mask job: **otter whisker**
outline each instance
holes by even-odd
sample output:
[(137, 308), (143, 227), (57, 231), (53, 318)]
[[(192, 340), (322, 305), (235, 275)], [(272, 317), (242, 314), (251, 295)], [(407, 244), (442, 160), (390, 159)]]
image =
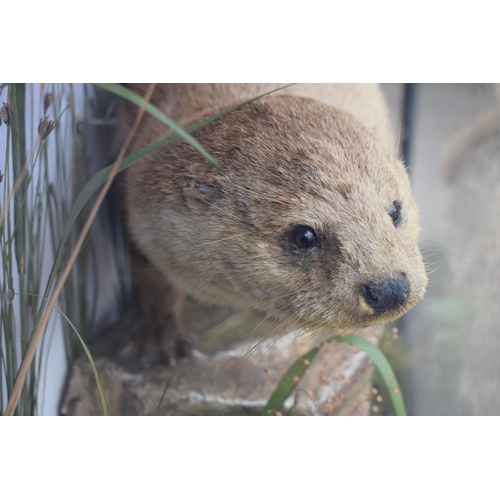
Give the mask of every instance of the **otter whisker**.
[(192, 244), (192, 248), (200, 248), (207, 247), (207, 246), (219, 244), (221, 242), (238, 238), (246, 234), (252, 234), (249, 232), (247, 233), (238, 233), (227, 237), (221, 238), (216, 239), (218, 240), (204, 242), (203, 244), (193, 245)]
[[(218, 325), (204, 333), (203, 336), (208, 334), (216, 330), (226, 323), (232, 320), (250, 313), (254, 311), (262, 310), (266, 306), (283, 298), (289, 297), (294, 294), (286, 294), (265, 302), (260, 302), (256, 305), (250, 309), (246, 309), (242, 311), (230, 316), (223, 321)], [(267, 320), (273, 316), (273, 313), (268, 313), (263, 321)]]
[(259, 348), (277, 332), (285, 328), (285, 331), (279, 335), (274, 338), (268, 347), (264, 352), (262, 356), (257, 363), (259, 365), (264, 357), (275, 344), (279, 340), (290, 333), (285, 327), (293, 324), (293, 320), (289, 319), (285, 319), (280, 323), (270, 332), (253, 347), (242, 359), (244, 359), (248, 357)]
[(291, 324), (293, 320), (290, 318), (286, 318), (283, 320), (274, 328), (261, 339), (258, 341), (256, 345), (252, 347), (250, 351), (244, 355), (242, 359), (246, 359), (248, 357), (266, 341), (277, 331), (287, 324)]
[[(285, 319), (276, 327), (268, 333), (261, 339), (246, 353), (240, 358), (239, 363), (231, 372), (238, 369), (243, 361), (247, 359), (278, 331), (286, 326), (291, 320)], [(274, 343), (285, 335), (290, 332), (285, 332), (277, 339), (273, 340), (271, 348)], [(263, 356), (269, 351), (269, 348), (265, 351)], [(263, 357), (257, 363), (258, 365), (262, 361)]]
[(396, 149), (396, 153), (400, 158), (401, 156), (400, 150), (400, 146), (402, 131), (402, 124), (400, 120), (398, 130), (398, 137)]
[[(293, 332), (293, 330), (289, 332), (286, 328), (285, 331), (282, 333), (276, 336), (269, 345), (268, 347), (263, 353), (260, 359), (258, 360), (257, 365), (261, 363), (265, 356), (279, 340)], [(281, 324), (278, 330), (283, 328), (287, 325)]]
[(444, 264), (435, 269), (428, 271), (426, 271), (427, 276), (430, 276), (440, 270), (444, 265)]

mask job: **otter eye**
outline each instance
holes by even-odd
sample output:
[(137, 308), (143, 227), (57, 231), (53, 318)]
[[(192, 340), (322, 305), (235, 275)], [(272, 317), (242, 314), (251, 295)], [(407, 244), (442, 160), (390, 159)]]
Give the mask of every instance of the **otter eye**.
[(399, 202), (398, 201), (394, 201), (389, 208), (388, 214), (389, 214), (393, 221), (394, 226), (397, 227), (401, 221), (401, 207)]
[(299, 249), (303, 250), (307, 250), (312, 248), (316, 246), (318, 242), (317, 236), (315, 232), (312, 228), (308, 226), (304, 226), (300, 225), (293, 228), (292, 233), (292, 241)]

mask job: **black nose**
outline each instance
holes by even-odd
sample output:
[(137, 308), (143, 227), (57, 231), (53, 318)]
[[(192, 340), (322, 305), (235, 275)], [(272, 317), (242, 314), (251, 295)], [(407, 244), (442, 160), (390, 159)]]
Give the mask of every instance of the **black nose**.
[(397, 280), (388, 280), (379, 285), (370, 284), (362, 287), (362, 294), (366, 302), (377, 311), (380, 312), (386, 311), (404, 303), (407, 299), (410, 293), (410, 286), (406, 277), (401, 274)]

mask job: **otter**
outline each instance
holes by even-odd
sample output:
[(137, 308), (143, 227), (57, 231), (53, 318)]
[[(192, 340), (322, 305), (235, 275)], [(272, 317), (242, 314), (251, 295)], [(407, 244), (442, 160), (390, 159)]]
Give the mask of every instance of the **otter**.
[[(391, 322), (409, 310), (424, 296), (427, 278), (418, 243), (419, 215), (404, 165), (391, 154), (387, 110), (381, 91), (377, 85), (325, 84), (298, 84), (254, 100), (191, 133), (225, 170), (221, 173), (181, 138), (148, 156), (121, 175), (127, 229), (130, 238), (145, 331), (157, 337), (172, 363), (179, 357), (189, 355), (190, 343), (184, 336), (179, 312), (186, 294), (206, 304), (256, 308), (292, 327), (314, 330), (359, 328)], [(157, 86), (150, 101), (184, 128), (284, 84), (163, 84)], [(136, 149), (173, 133), (152, 116), (145, 116), (131, 147)], [(130, 126), (138, 109), (129, 104), (123, 108), (120, 120), (125, 129)], [(132, 90), (143, 96), (146, 85), (131, 85)]]

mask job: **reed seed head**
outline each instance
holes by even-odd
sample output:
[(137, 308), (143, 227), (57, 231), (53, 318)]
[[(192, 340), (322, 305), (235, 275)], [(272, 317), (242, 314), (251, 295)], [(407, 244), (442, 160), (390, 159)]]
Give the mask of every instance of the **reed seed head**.
[(40, 122), (38, 128), (38, 133), (42, 141), (44, 141), (52, 131), (54, 129), (55, 125), (54, 121), (49, 119), (46, 115), (44, 117), (40, 119)]
[(10, 125), (12, 120), (12, 110), (11, 106), (7, 103), (3, 102), (3, 105), (0, 110), (0, 117), (3, 122), (7, 125)]
[(48, 109), (51, 105), (53, 101), (53, 94), (51, 93), (46, 93), (44, 96), (44, 102), (43, 100), (44, 109), (44, 113), (46, 113)]

